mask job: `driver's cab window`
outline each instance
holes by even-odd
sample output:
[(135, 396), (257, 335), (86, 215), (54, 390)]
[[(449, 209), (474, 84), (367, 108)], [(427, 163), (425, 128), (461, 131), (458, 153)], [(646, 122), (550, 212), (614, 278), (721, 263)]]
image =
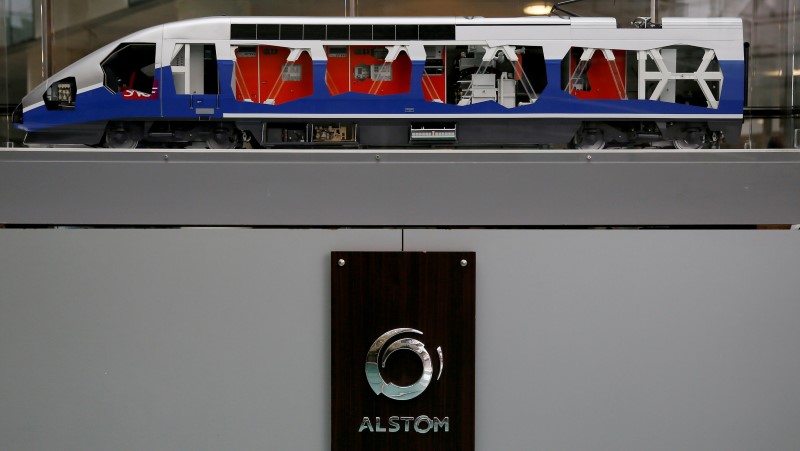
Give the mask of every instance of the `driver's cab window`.
[(171, 62), (171, 66), (176, 94), (190, 94), (194, 95), (207, 94), (214, 95), (219, 94), (219, 83), (216, 48), (214, 44), (178, 44), (175, 48)]
[(155, 79), (156, 43), (122, 43), (100, 63), (104, 74), (104, 87), (115, 93), (126, 91), (134, 91), (145, 94), (152, 94)]

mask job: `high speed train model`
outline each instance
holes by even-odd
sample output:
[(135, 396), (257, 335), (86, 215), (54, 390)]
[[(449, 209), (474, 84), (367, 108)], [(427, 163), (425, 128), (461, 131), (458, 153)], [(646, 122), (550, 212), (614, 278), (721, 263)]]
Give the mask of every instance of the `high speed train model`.
[(101, 48), (64, 69), (26, 95), (14, 115), (15, 126), (27, 132), (27, 145), (80, 144), (111, 148), (160, 147), (256, 148), (287, 147), (535, 146), (558, 143), (581, 149), (600, 149), (605, 147), (672, 146), (679, 148), (715, 148), (723, 138), (732, 143), (739, 141), (745, 100), (746, 70), (742, 23), (738, 18), (664, 18), (657, 27), (639, 19), (632, 28), (620, 28), (614, 18), (554, 17), (496, 18), (460, 17), (397, 18), (213, 17), (169, 23), (139, 31)]

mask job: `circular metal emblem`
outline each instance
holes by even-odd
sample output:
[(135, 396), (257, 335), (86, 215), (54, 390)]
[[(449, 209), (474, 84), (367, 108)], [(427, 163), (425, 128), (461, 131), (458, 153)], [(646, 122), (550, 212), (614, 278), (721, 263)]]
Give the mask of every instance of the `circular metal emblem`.
[[(402, 338), (386, 346), (393, 337), (405, 333), (412, 333), (423, 335), (420, 331), (408, 328), (397, 328), (389, 331), (381, 335), (372, 345), (367, 354), (365, 370), (367, 379), (373, 391), (378, 395), (383, 394), (391, 399), (400, 400), (410, 400), (420, 395), (428, 386), (432, 380), (433, 370), (431, 358), (423, 343), (413, 338)], [(415, 383), (409, 386), (400, 386), (384, 381), (379, 368), (384, 367), (389, 356), (399, 350), (408, 350), (414, 352), (421, 360), (423, 369), (422, 374)], [(441, 377), (444, 363), (442, 349), (438, 346), (439, 364), (439, 370), (437, 380)]]

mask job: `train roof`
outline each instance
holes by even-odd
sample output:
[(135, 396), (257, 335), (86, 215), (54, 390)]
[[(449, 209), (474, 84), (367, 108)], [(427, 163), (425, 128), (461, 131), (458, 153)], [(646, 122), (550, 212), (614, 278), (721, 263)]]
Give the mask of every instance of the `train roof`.
[[(169, 27), (174, 26), (221, 23), (226, 24), (286, 24), (309, 25), (440, 25), (473, 26), (531, 25), (550, 26), (591, 26), (605, 28), (615, 28), (619, 25), (614, 17), (571, 17), (567, 18), (547, 16), (535, 16), (492, 18), (473, 16), (383, 17), (321, 17), (299, 16), (212, 16), (201, 18), (189, 19), (164, 24)], [(662, 19), (663, 28), (687, 28), (712, 27), (741, 26), (742, 22), (741, 18), (730, 17), (716, 18), (682, 18), (668, 17)]]
[[(539, 30), (536, 36), (529, 35), (532, 39), (549, 37), (566, 39), (568, 30), (585, 30), (590, 33), (596, 30), (613, 30), (620, 29), (615, 18), (607, 17), (520, 17), (498, 18), (472, 17), (357, 17), (253, 16), (215, 16), (168, 23), (163, 25), (164, 39), (232, 39), (259, 40), (284, 39), (283, 30), (290, 31), (293, 40), (350, 40), (354, 41), (375, 39), (404, 40), (456, 40), (456, 36), (464, 37), (478, 30), (480, 36), (500, 37), (522, 27)], [(742, 30), (741, 18), (663, 18), (662, 30), (695, 30), (704, 35), (719, 29)], [(359, 35), (352, 34), (330, 33), (335, 28), (347, 28), (358, 31)], [(401, 36), (400, 30), (418, 26), (419, 34), (411, 31), (412, 37)], [(304, 35), (304, 29), (312, 32)], [(281, 27), (280, 37), (276, 30)], [(376, 35), (371, 35), (374, 28)], [(366, 38), (360, 35), (367, 33)]]
[(205, 18), (190, 19), (186, 21), (201, 20), (215, 20), (228, 21), (232, 23), (269, 24), (347, 25), (397, 25), (404, 24), (413, 25), (436, 24), (461, 25), (570, 25), (571, 19), (556, 17), (534, 16), (499, 18), (489, 18), (477, 16), (450, 16), (390, 17), (385, 16), (375, 17), (343, 17), (333, 16), (329, 17), (293, 16), (214, 16)]

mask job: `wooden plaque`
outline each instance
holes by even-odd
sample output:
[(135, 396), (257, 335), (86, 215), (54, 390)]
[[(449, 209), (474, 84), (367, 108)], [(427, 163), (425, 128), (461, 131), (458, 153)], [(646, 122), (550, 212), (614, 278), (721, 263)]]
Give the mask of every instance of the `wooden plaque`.
[(475, 253), (468, 252), (332, 252), (331, 259), (332, 341), (332, 451), (356, 451), (361, 450), (474, 451), (475, 273)]

